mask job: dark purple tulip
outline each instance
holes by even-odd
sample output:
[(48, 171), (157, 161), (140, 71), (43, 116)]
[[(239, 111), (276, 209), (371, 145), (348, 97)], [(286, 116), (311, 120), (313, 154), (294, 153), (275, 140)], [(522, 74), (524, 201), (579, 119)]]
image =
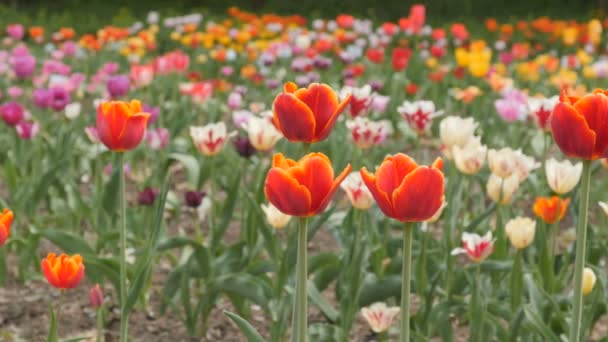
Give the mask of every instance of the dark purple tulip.
[(384, 86), (383, 82), (379, 80), (373, 80), (369, 82), (370, 88), (371, 86), (372, 91), (377, 91), (375, 92), (382, 90)]
[(117, 75), (115, 76), (111, 76), (108, 80), (106, 86), (108, 91), (113, 98), (118, 98), (123, 96), (127, 94), (129, 90), (130, 85), (130, 81), (128, 75)]
[(54, 87), (50, 90), (52, 97), (51, 108), (56, 111), (62, 111), (70, 102), (70, 96), (68, 92), (65, 88), (61, 87)]
[(27, 54), (29, 55), (17, 56), (12, 57), (12, 67), (15, 74), (18, 78), (27, 78), (32, 75), (35, 71), (36, 65), (36, 59), (34, 56)]
[(33, 101), (36, 106), (43, 109), (49, 108), (51, 104), (52, 100), (52, 93), (50, 90), (46, 89), (36, 89), (33, 93)]
[(24, 119), (24, 109), (19, 103), (15, 102), (8, 102), (0, 106), (0, 114), (3, 120), (7, 125), (11, 126), (15, 126)]
[(202, 202), (202, 201), (206, 194), (205, 192), (193, 191), (189, 191), (185, 193), (185, 201), (186, 205), (190, 207), (195, 208), (199, 207)]
[(143, 190), (143, 191), (139, 192), (138, 197), (138, 201), (139, 205), (146, 206), (151, 206), (154, 202), (158, 194), (158, 190), (148, 187)]
[(251, 141), (247, 138), (249, 137), (240, 136), (235, 139), (233, 143), (236, 150), (239, 154), (240, 156), (244, 158), (248, 158), (255, 154), (256, 150), (250, 142)]

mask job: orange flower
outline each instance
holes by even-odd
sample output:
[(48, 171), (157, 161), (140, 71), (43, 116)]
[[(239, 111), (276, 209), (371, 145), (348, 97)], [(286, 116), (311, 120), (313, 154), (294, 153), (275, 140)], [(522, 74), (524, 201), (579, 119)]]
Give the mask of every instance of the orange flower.
[(0, 213), (0, 246), (4, 245), (5, 241), (7, 240), (10, 235), (10, 229), (11, 223), (13, 219), (13, 212), (8, 209), (4, 209), (2, 213)]
[(29, 34), (31, 38), (35, 40), (39, 40), (43, 38), (44, 32), (44, 28), (40, 26), (33, 26), (29, 28)]
[(103, 103), (98, 107), (97, 116), (97, 127), (99, 135), (99, 139), (111, 150), (119, 152), (127, 151), (135, 148), (140, 143), (144, 136), (148, 119), (151, 114), (142, 112), (141, 104), (137, 99), (130, 102), (118, 101), (112, 101)]
[(51, 285), (59, 289), (70, 289), (76, 287), (81, 281), (84, 275), (85, 269), (81, 256), (77, 254), (70, 256), (63, 254), (57, 256), (53, 253), (49, 253), (46, 258), (42, 260), (41, 265), (43, 273), (50, 285)]
[(284, 93), (280, 94), (275, 98), (273, 112), (273, 121), (277, 127), (289, 141), (296, 142), (304, 142), (309, 143), (322, 141), (328, 137), (339, 115), (344, 109), (351, 99), (351, 94), (340, 103), (338, 97), (334, 91), (328, 85), (324, 84), (312, 83), (306, 88), (302, 88), (298, 89), (296, 84), (290, 81), (284, 85)]
[(550, 197), (538, 197), (534, 203), (533, 210), (537, 217), (541, 219), (548, 224), (552, 224), (561, 221), (564, 216), (568, 206), (570, 199), (562, 199), (558, 196), (554, 196)]
[(273, 156), (273, 167), (269, 171), (265, 183), (265, 193), (268, 200), (284, 214), (307, 217), (320, 213), (327, 207), (331, 198), (338, 186), (351, 170), (350, 163), (334, 180), (334, 171), (328, 157), (321, 153), (310, 153), (298, 161), (287, 159), (280, 153)]
[(419, 166), (415, 161), (405, 154), (399, 153), (392, 156), (387, 156), (376, 171), (376, 175), (371, 175), (365, 167), (361, 169), (361, 176), (381, 209), (387, 216), (403, 222), (418, 222), (430, 219), (442, 207), (444, 194), (444, 177), (441, 171), (443, 163), (439, 157), (431, 166)]
[(563, 153), (571, 157), (576, 157), (588, 160), (594, 160), (608, 157), (608, 91), (596, 90), (592, 93), (579, 98), (566, 96), (564, 90), (560, 96), (560, 101), (556, 106), (550, 118), (553, 137), (556, 143)]

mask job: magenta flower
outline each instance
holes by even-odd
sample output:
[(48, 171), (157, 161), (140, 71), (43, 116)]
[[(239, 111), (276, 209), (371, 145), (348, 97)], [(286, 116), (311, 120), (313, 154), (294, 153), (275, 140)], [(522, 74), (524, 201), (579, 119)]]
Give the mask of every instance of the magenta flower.
[(168, 129), (164, 128), (153, 129), (147, 130), (146, 135), (146, 139), (150, 147), (154, 150), (159, 150), (164, 148), (168, 145), (170, 136)]
[(50, 107), (52, 100), (52, 94), (50, 90), (46, 89), (35, 89), (33, 92), (33, 101), (36, 106), (43, 109), (46, 109)]
[(33, 56), (28, 54), (26, 55), (13, 56), (12, 59), (11, 65), (15, 74), (18, 78), (22, 78), (22, 79), (30, 77), (35, 72), (36, 64), (36, 58)]
[(23, 39), (25, 32), (23, 25), (19, 24), (12, 24), (7, 26), (6, 31), (6, 32), (12, 39), (19, 40)]
[(148, 120), (148, 126), (150, 126), (154, 124), (158, 119), (160, 111), (160, 107), (154, 107), (144, 104), (142, 107), (142, 111), (148, 113), (150, 113), (150, 116)]
[(106, 87), (112, 98), (118, 98), (123, 96), (127, 94), (129, 90), (130, 85), (130, 81), (128, 75), (117, 75), (115, 76), (111, 76), (106, 83)]
[(51, 102), (50, 107), (56, 111), (60, 111), (64, 110), (66, 106), (70, 103), (70, 96), (67, 90), (63, 87), (56, 86), (50, 89), (51, 95)]
[(10, 126), (15, 126), (24, 119), (24, 109), (19, 103), (15, 102), (8, 102), (0, 106), (0, 115), (5, 123)]
[(39, 130), (39, 124), (35, 122), (21, 121), (15, 126), (15, 128), (18, 134), (21, 139), (28, 140), (33, 138), (38, 134)]
[(16, 86), (12, 86), (7, 89), (7, 94), (12, 98), (16, 98), (20, 97), (23, 93), (23, 89), (20, 87)]

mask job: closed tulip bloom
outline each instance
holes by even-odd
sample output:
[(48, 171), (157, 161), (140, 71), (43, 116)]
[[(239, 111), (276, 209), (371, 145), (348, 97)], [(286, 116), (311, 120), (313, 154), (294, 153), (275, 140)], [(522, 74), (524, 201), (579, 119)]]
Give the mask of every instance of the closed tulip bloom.
[(104, 299), (103, 292), (99, 284), (97, 284), (89, 290), (89, 301), (92, 307), (97, 308), (102, 307), (100, 306), (104, 304)]
[(562, 199), (556, 195), (551, 197), (538, 197), (534, 203), (533, 210), (537, 217), (541, 218), (544, 222), (548, 224), (552, 224), (558, 222), (562, 220), (566, 212), (570, 199)]
[(111, 150), (118, 152), (122, 152), (131, 150), (138, 146), (145, 134), (148, 119), (151, 114), (142, 112), (141, 103), (137, 100), (132, 100), (131, 102), (115, 101), (106, 102), (99, 105), (97, 112), (97, 128), (100, 141)]
[(541, 164), (535, 161), (535, 159), (522, 153), (520, 149), (514, 152), (515, 172), (517, 173), (520, 183), (524, 181), (529, 175), (532, 171), (540, 167)]
[(484, 164), (487, 152), (487, 147), (481, 144), (479, 137), (471, 136), (465, 145), (461, 147), (457, 145), (453, 146), (452, 151), (452, 156), (454, 160), (454, 163), (459, 171), (469, 175), (476, 174)]
[(608, 203), (606, 202), (600, 202), (602, 201), (598, 202), (598, 203), (600, 207), (604, 212), (607, 216), (608, 214)]
[(488, 152), (488, 165), (492, 173), (497, 176), (501, 178), (507, 178), (511, 176), (516, 170), (517, 165), (516, 162), (517, 157), (515, 151), (510, 148), (503, 148), (499, 150), (491, 149)]
[(490, 198), (495, 202), (504, 205), (510, 203), (512, 199), (520, 184), (518, 176), (514, 173), (509, 177), (505, 179), (501, 178), (495, 174), (491, 174), (488, 180), (487, 187), (487, 193)]
[(10, 231), (11, 225), (13, 218), (14, 217), (13, 212), (8, 209), (5, 208), (1, 214), (0, 212), (0, 247), (4, 244), (10, 235)]
[(77, 254), (72, 256), (69, 256), (65, 254), (57, 255), (53, 253), (49, 253), (46, 258), (42, 260), (41, 265), (43, 273), (49, 283), (53, 286), (59, 289), (70, 289), (76, 287), (81, 281), (84, 275), (85, 269), (81, 256)]
[(583, 278), (582, 291), (583, 295), (587, 295), (592, 292), (593, 289), (596, 282), (596, 276), (592, 269), (585, 267), (583, 273)]
[(291, 216), (310, 217), (325, 210), (338, 186), (351, 170), (351, 165), (347, 166), (338, 177), (334, 179), (334, 171), (329, 158), (321, 153), (310, 153), (298, 161), (287, 159), (281, 153), (273, 155), (273, 167), (269, 171), (265, 183), (265, 193), (268, 200), (282, 212)]
[(556, 106), (550, 119), (553, 137), (560, 150), (567, 156), (589, 160), (593, 160), (608, 157), (608, 99), (607, 92), (602, 90), (597, 90), (593, 93), (580, 97), (567, 97), (564, 91), (560, 96), (560, 101)]
[(510, 241), (513, 247), (517, 249), (521, 249), (525, 248), (531, 244), (534, 238), (535, 232), (536, 222), (530, 218), (524, 217), (517, 217), (507, 222), (505, 226), (505, 230), (506, 234)]
[(346, 193), (351, 203), (355, 208), (365, 210), (370, 208), (374, 204), (374, 199), (371, 193), (362, 180), (360, 172), (352, 172), (343, 181), (340, 186)]
[(492, 237), (492, 233), (488, 232), (483, 236), (474, 233), (470, 233), (464, 232), (461, 239), (463, 247), (456, 248), (452, 250), (451, 254), (454, 255), (462, 254), (466, 254), (469, 259), (474, 262), (478, 263), (482, 261), (488, 257), (493, 251), (494, 241)]
[(347, 105), (347, 110), (351, 117), (355, 118), (356, 117), (367, 114), (371, 108), (371, 106), (374, 96), (370, 85), (366, 85), (360, 88), (346, 86), (342, 89), (341, 94), (341, 98), (348, 98), (349, 95), (351, 95), (351, 99), (348, 106)]
[(237, 132), (227, 133), (226, 125), (222, 122), (217, 123), (213, 123), (200, 127), (190, 127), (190, 135), (197, 149), (205, 156), (215, 156), (222, 150), (227, 140)]
[(271, 226), (276, 229), (281, 229), (285, 227), (289, 223), (291, 216), (283, 213), (270, 203), (267, 205), (262, 204), (261, 207), (264, 212), (266, 219)]
[(251, 117), (247, 122), (243, 124), (243, 128), (247, 131), (249, 140), (255, 149), (263, 152), (271, 150), (277, 142), (279, 140), (283, 137), (282, 133), (275, 127), (270, 118), (264, 117)]
[(310, 84), (307, 88), (298, 88), (296, 84), (292, 82), (287, 82), (284, 87), (284, 92), (276, 97), (273, 106), (273, 120), (276, 126), (289, 141), (311, 143), (318, 142), (326, 139), (333, 128), (338, 117), (352, 98), (348, 96), (340, 103), (338, 97), (334, 91), (328, 85), (315, 83)]
[(439, 125), (440, 135), (440, 140), (442, 144), (442, 150), (447, 159), (452, 159), (451, 154), (454, 146), (464, 147), (474, 134), (474, 132), (478, 125), (473, 118), (463, 118), (455, 116), (449, 116), (440, 121)]
[(399, 153), (392, 156), (387, 156), (377, 170), (374, 176), (364, 167), (360, 171), (363, 180), (384, 214), (394, 219), (404, 222), (418, 222), (428, 220), (439, 210), (443, 203), (444, 191), (444, 177), (441, 171), (443, 163), (441, 159), (437, 159), (432, 166), (421, 166), (408, 156), (404, 154)]
[(413, 102), (405, 101), (396, 109), (399, 113), (407, 122), (412, 130), (418, 134), (424, 134), (429, 130), (432, 124), (432, 119), (438, 116), (442, 115), (443, 111), (435, 111), (435, 104), (431, 101), (415, 101)]
[(582, 163), (580, 162), (574, 164), (567, 160), (560, 162), (552, 158), (546, 161), (545, 168), (548, 185), (555, 193), (562, 195), (571, 191), (578, 183), (582, 174)]
[(379, 302), (377, 303), (373, 303), (371, 306), (362, 308), (361, 311), (362, 316), (363, 316), (372, 330), (376, 333), (381, 333), (387, 331), (390, 327), (394, 319), (400, 312), (400, 307), (388, 307), (384, 302)]

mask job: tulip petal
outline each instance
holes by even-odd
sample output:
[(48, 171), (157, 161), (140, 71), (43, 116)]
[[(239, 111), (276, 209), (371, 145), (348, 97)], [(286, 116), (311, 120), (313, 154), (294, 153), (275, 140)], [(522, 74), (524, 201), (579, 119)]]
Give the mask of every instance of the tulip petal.
[(411, 222), (425, 221), (432, 217), (439, 209), (442, 206), (444, 193), (444, 181), (442, 173), (437, 169), (425, 166), (421, 166), (407, 175), (400, 186), (392, 193), (392, 199), (396, 216), (400, 221)]
[(369, 190), (383, 213), (389, 217), (394, 218), (394, 213), (393, 206), (388, 194), (377, 187), (377, 176), (370, 174), (368, 170), (364, 166), (360, 171), (361, 176), (363, 181), (366, 185)]
[(346, 167), (338, 176), (333, 182), (330, 189), (326, 194), (324, 198), (321, 200), (316, 208), (313, 207), (313, 211), (316, 213), (319, 213), (325, 210), (330, 201), (334, 194), (340, 184), (350, 172), (352, 169), (352, 167), (349, 163)]
[(338, 97), (330, 86), (323, 84), (313, 83), (307, 88), (302, 88), (296, 91), (294, 95), (309, 107), (313, 114), (316, 122), (315, 141), (320, 141), (327, 137), (328, 134), (323, 137), (320, 136), (320, 132), (325, 131), (326, 126), (331, 125), (333, 126), (337, 117), (336, 109), (338, 108)]
[(315, 117), (312, 111), (307, 105), (292, 94), (284, 93), (277, 96), (274, 103), (274, 123), (288, 140), (294, 142), (302, 141), (305, 142), (312, 142), (315, 132), (316, 125), (315, 121)]
[(571, 157), (577, 157), (587, 159), (592, 157), (595, 145), (596, 135), (588, 126), (583, 115), (579, 114), (573, 106), (564, 102), (560, 102), (556, 106), (550, 118), (551, 122), (551, 127), (553, 136), (556, 143), (563, 153)]
[(608, 148), (608, 97), (602, 93), (602, 94), (587, 95), (581, 98), (573, 106), (579, 114), (580, 113), (584, 117), (589, 129), (595, 132), (596, 138), (593, 159), (595, 159), (607, 152)]
[(268, 173), (265, 184), (265, 193), (268, 200), (283, 213), (294, 216), (308, 216), (311, 204), (311, 194), (305, 186), (298, 184), (297, 180), (293, 178), (284, 170), (277, 168), (272, 168)]
[(138, 146), (143, 138), (146, 130), (147, 124), (148, 119), (150, 115), (149, 113), (137, 113), (129, 117), (119, 138), (120, 144), (120, 148), (123, 150), (130, 150)]
[(273, 162), (272, 166), (274, 169), (274, 167), (283, 169), (287, 169), (297, 164), (296, 163), (295, 161), (284, 157), (285, 156), (281, 153), (275, 153), (273, 157)]
[(386, 158), (376, 172), (377, 184), (381, 190), (389, 195), (402, 184), (404, 177), (418, 167), (415, 161), (405, 154), (399, 153)]
[(311, 211), (315, 211), (316, 208), (320, 206), (320, 202), (325, 198), (330, 190), (331, 190), (334, 179), (334, 172), (330, 160), (324, 155), (320, 153), (311, 153), (301, 159), (297, 166), (291, 168), (287, 171), (291, 177), (295, 179), (299, 184), (307, 188), (311, 197), (311, 201), (310, 205)]
[(335, 110), (334, 114), (330, 117), (320, 131), (319, 129), (321, 123), (317, 122), (317, 137), (318, 141), (326, 139), (331, 132), (339, 116), (352, 99), (352, 95), (350, 95), (340, 103)]

